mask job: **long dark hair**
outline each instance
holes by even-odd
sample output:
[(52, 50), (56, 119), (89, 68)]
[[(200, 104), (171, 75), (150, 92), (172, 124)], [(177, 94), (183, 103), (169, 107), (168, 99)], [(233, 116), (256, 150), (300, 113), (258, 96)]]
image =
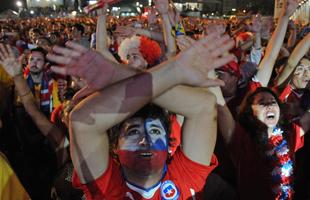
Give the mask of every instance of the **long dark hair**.
[[(253, 92), (248, 93), (242, 103), (240, 108), (239, 121), (239, 122), (249, 135), (257, 146), (257, 147), (261, 152), (262, 154), (265, 150), (266, 146), (268, 142), (268, 133), (267, 131), (268, 127), (262, 122), (253, 114), (252, 105), (256, 96), (261, 93), (265, 92), (270, 94), (274, 97), (280, 108), (280, 114), (279, 121), (277, 125), (279, 127), (282, 129), (286, 129), (285, 125), (287, 124), (282, 115), (282, 104), (279, 99), (277, 95), (270, 89), (266, 87), (259, 87)], [(283, 136), (286, 140), (287, 138), (287, 131), (284, 131)]]

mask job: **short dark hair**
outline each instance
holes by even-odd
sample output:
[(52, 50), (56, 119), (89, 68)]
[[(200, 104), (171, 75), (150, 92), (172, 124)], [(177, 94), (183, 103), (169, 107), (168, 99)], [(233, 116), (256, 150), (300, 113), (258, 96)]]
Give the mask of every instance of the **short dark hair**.
[(40, 47), (36, 47), (38, 48), (31, 49), (31, 53), (35, 52), (39, 52), (43, 54), (44, 58), (44, 61), (46, 61), (46, 59), (47, 51)]
[[(169, 112), (166, 110), (156, 105), (152, 104), (148, 104), (142, 108), (129, 118), (141, 118), (144, 120), (148, 118), (153, 118), (153, 119), (157, 118), (162, 122), (163, 126), (164, 127), (167, 134), (167, 139), (169, 139), (170, 133), (170, 121)], [(113, 149), (117, 146), (117, 142), (120, 134), (120, 131), (126, 120), (124, 120), (124, 121), (118, 124), (111, 128), (108, 132), (109, 136), (109, 140), (111, 149)]]
[(84, 34), (85, 30), (83, 25), (79, 24), (74, 24), (73, 27), (74, 27), (79, 31), (80, 31), (82, 35)]
[(37, 40), (41, 39), (42, 40), (46, 40), (48, 43), (48, 45), (52, 45), (52, 44), (49, 38), (43, 36), (39, 36), (41, 37), (37, 38)]

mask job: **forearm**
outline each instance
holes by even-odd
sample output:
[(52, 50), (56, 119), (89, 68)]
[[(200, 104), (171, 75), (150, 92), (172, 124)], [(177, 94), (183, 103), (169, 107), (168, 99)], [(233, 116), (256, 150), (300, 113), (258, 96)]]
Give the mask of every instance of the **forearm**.
[(226, 145), (230, 144), (231, 139), (234, 132), (235, 126), (235, 121), (229, 109), (226, 104), (222, 106), (221, 105), (217, 105), (218, 119), (218, 125), (220, 133), (222, 136)]
[(96, 35), (96, 50), (101, 53), (105, 51), (108, 51), (107, 37), (106, 22), (106, 14), (101, 14), (103, 15), (98, 16), (97, 22)]
[[(88, 124), (91, 123), (94, 131), (103, 130), (101, 132), (108, 129), (133, 114), (143, 106), (162, 93), (179, 83), (174, 73), (173, 61), (168, 61), (163, 65), (155, 68), (149, 72), (143, 73), (125, 80), (119, 82), (105, 89), (90, 96), (83, 101), (75, 108), (71, 114), (71, 121)], [(82, 133), (82, 129), (76, 129), (77, 131)]]
[(68, 159), (69, 156), (65, 148), (65, 133), (55, 125), (53, 125), (39, 109), (35, 100), (26, 82), (22, 76), (16, 76), (18, 77), (14, 77), (15, 86), (19, 95), (21, 95), (21, 97), (20, 98), (27, 112), (30, 116), (42, 134), (43, 135), (50, 141), (56, 153), (58, 167), (62, 166)]
[(217, 113), (218, 119), (217, 123), (220, 130), (219, 131), (224, 139), (225, 143), (228, 144), (230, 143), (232, 135), (234, 131), (235, 125), (235, 121), (229, 109), (226, 104), (225, 100), (222, 94), (220, 87), (213, 87), (208, 89), (216, 96), (217, 104)]
[(276, 85), (279, 85), (283, 83), (295, 69), (298, 63), (305, 54), (309, 51), (310, 45), (310, 33), (308, 33), (306, 37), (303, 38), (297, 45), (291, 54), (286, 65), (284, 69), (277, 80), (276, 81)]
[[(211, 160), (214, 150), (216, 140), (217, 132), (217, 120), (216, 101), (214, 95), (208, 92), (204, 92), (199, 95), (204, 95), (204, 99), (199, 113), (197, 113), (189, 118), (186, 118), (182, 128), (182, 147), (184, 152), (186, 156), (195, 162), (205, 165), (210, 165)], [(197, 152), (201, 152), (201, 154), (197, 154)]]
[(256, 32), (255, 35), (255, 39), (254, 48), (257, 49), (261, 49), (261, 33), (260, 32)]
[(259, 70), (257, 73), (257, 78), (260, 82), (262, 86), (267, 86), (270, 79), (273, 68), (274, 65), (279, 53), (282, 46), (287, 28), (289, 17), (285, 16), (281, 16), (283, 17), (280, 17), (278, 25), (271, 38), (267, 46), (265, 55), (259, 66)]
[(172, 27), (169, 19), (168, 14), (162, 14), (163, 26), (164, 33), (164, 37), (167, 48), (167, 53), (166, 51), (167, 57), (171, 57), (175, 55), (176, 53), (176, 48), (175, 39), (171, 33), (172, 31)]
[(290, 31), (290, 33), (287, 44), (287, 49), (290, 49), (294, 47), (296, 42), (296, 28), (292, 28)]
[(159, 42), (164, 42), (164, 38), (162, 34), (163, 33), (148, 30), (144, 29), (136, 29), (135, 32), (136, 34), (145, 36), (150, 38)]
[(40, 110), (25, 80), (22, 76), (16, 76), (18, 77), (14, 77), (14, 80), (15, 86), (22, 102), (27, 112), (30, 116), (38, 128), (39, 128), (40, 132), (50, 140), (55, 148), (59, 147), (64, 141), (65, 135), (65, 134), (52, 124)]
[[(181, 115), (187, 118), (189, 118), (201, 112), (201, 107), (205, 107), (203, 105), (207, 103), (205, 97), (208, 92), (206, 89), (200, 88), (191, 87), (182, 85), (178, 85), (178, 86), (172, 88), (159, 96), (153, 100), (153, 102), (161, 107), (165, 108), (168, 110)], [(182, 97), (187, 97), (185, 98)]]

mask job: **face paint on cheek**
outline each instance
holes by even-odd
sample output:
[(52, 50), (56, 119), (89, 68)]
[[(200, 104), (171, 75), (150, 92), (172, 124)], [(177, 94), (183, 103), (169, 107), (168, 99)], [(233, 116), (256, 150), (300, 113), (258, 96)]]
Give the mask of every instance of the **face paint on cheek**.
[(146, 138), (150, 144), (151, 148), (151, 150), (158, 151), (166, 151), (168, 150), (167, 139), (167, 134), (165, 129), (162, 124), (162, 122), (158, 119), (154, 120), (154, 119), (149, 118), (145, 120), (145, 122)]
[(150, 174), (159, 170), (163, 168), (167, 159), (168, 153), (168, 148), (166, 136), (166, 132), (161, 123), (160, 120), (146, 119), (144, 126), (145, 126), (145, 140), (146, 145), (140, 145), (137, 149), (133, 150), (128, 148), (120, 148), (117, 152), (120, 161), (122, 166), (138, 173), (145, 174)]
[(162, 151), (158, 152), (151, 151), (149, 152), (153, 155), (149, 157), (145, 157), (141, 156), (141, 153), (145, 153), (146, 152), (139, 151), (135, 152), (123, 150), (119, 150), (117, 153), (121, 164), (123, 168), (126, 168), (130, 170), (140, 174), (145, 174), (145, 175), (153, 173), (151, 172), (156, 172), (164, 167), (167, 157), (167, 152)]

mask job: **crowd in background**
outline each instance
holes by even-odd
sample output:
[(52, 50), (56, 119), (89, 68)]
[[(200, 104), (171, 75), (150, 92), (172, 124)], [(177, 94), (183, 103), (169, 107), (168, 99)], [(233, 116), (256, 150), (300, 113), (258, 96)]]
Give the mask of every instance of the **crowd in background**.
[[(154, 4), (144, 15), (132, 17), (114, 17), (107, 14), (108, 3), (102, 8), (95, 10), (97, 17), (15, 19), (0, 22), (0, 172), (0, 199), (161, 199), (251, 199), (310, 199), (309, 155), (310, 101), (310, 26), (289, 19), (298, 6), (297, 0), (286, 0), (278, 20), (255, 13), (229, 19), (209, 19), (181, 16), (178, 10), (167, 0), (154, 0)], [(155, 162), (139, 165), (140, 160), (131, 156), (133, 146), (147, 148), (139, 156)], [(151, 131), (139, 141), (132, 139), (139, 130), (149, 131), (149, 125)], [(154, 156), (153, 151), (168, 151), (164, 158)], [(152, 142), (154, 135), (165, 142), (160, 145)], [(133, 131), (127, 130), (131, 123), (141, 126)], [(143, 125), (131, 120), (143, 116)], [(163, 132), (168, 139), (159, 138)], [(168, 180), (173, 183), (165, 188)], [(152, 129), (152, 124), (159, 129)]]

